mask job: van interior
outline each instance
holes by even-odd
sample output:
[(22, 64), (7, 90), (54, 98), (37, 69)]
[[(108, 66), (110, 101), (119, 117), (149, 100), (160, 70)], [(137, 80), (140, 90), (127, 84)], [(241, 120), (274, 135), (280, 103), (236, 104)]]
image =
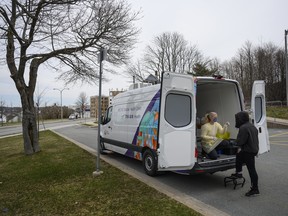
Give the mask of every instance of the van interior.
[[(230, 80), (208, 79), (198, 79), (197, 82), (196, 106), (197, 112), (196, 116), (197, 128), (196, 132), (197, 134), (197, 146), (199, 158), (210, 160), (204, 156), (201, 144), (201, 127), (206, 114), (210, 112), (216, 112), (218, 115), (218, 122), (223, 126), (227, 122), (229, 122), (228, 130), (230, 133), (230, 141), (236, 140), (238, 129), (235, 128), (235, 114), (240, 111), (244, 109), (243, 106), (240, 92), (236, 83)], [(218, 152), (220, 159), (228, 156), (235, 155), (235, 147), (226, 151)]]

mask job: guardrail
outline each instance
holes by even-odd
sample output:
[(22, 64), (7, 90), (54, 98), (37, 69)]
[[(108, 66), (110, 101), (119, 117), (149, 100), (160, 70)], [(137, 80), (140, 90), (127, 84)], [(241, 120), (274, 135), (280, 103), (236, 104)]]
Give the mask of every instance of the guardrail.
[(286, 106), (286, 102), (284, 101), (267, 101), (266, 104), (266, 106), (280, 106), (280, 107), (284, 106), (284, 103)]

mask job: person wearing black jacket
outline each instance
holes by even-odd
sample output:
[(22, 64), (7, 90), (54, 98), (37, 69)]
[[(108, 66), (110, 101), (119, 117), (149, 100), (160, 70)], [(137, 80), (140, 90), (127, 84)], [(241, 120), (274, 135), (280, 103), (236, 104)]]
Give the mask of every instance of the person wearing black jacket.
[(258, 176), (256, 171), (255, 162), (255, 157), (258, 153), (259, 149), (258, 130), (254, 125), (249, 122), (249, 116), (247, 112), (242, 111), (236, 114), (235, 117), (236, 124), (235, 127), (240, 129), (239, 130), (236, 141), (236, 145), (239, 149), (236, 155), (236, 173), (230, 175), (234, 177), (241, 178), (242, 176), (242, 168), (243, 164), (246, 164), (249, 174), (251, 181), (252, 186), (249, 192), (244, 195), (248, 196), (257, 195), (259, 194), (258, 183)]

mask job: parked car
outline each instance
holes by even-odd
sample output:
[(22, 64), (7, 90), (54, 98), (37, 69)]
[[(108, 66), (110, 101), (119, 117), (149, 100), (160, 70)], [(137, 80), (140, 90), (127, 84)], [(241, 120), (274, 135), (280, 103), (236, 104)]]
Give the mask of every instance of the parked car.
[(72, 120), (76, 119), (76, 115), (74, 114), (70, 114), (69, 117), (70, 120)]
[(6, 117), (5, 115), (1, 116), (3, 115), (0, 115), (0, 123), (6, 123), (7, 122)]

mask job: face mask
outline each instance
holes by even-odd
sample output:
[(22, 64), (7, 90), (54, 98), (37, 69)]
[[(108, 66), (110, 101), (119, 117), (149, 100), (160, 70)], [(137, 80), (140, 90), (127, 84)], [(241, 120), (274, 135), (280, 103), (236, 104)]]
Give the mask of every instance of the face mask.
[(215, 118), (214, 117), (213, 122), (217, 122), (217, 118)]

